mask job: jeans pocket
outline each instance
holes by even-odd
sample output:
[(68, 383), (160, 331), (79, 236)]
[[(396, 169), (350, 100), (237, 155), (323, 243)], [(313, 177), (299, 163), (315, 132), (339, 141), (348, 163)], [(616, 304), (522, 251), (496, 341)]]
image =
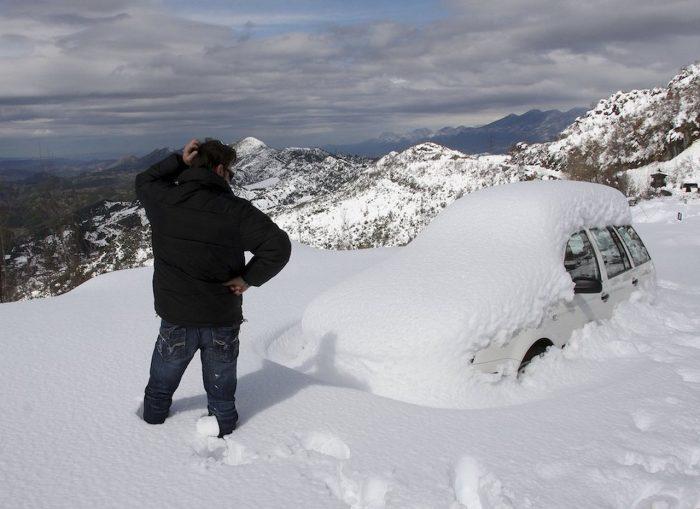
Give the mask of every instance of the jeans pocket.
[(212, 333), (212, 339), (213, 343), (212, 354), (214, 359), (228, 363), (233, 362), (237, 359), (239, 352), (239, 326), (232, 327), (228, 326), (223, 327), (214, 327)]
[(184, 327), (167, 323), (161, 323), (157, 344), (157, 348), (162, 358), (167, 361), (182, 359), (187, 357), (186, 336), (186, 330)]

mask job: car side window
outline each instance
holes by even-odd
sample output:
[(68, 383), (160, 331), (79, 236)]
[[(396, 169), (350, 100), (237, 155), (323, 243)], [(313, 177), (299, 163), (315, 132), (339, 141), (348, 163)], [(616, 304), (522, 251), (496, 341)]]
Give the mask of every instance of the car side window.
[(635, 265), (640, 265), (650, 260), (650, 256), (641, 239), (631, 225), (616, 226), (616, 231), (617, 231), (627, 247), (631, 255)]
[(590, 230), (601, 253), (608, 277), (612, 278), (622, 273), (631, 268), (631, 264), (618, 237), (610, 227), (602, 229), (594, 228)]
[(600, 280), (600, 273), (594, 250), (584, 230), (571, 235), (567, 243), (566, 247), (564, 264), (571, 277), (574, 281), (578, 279), (589, 279)]

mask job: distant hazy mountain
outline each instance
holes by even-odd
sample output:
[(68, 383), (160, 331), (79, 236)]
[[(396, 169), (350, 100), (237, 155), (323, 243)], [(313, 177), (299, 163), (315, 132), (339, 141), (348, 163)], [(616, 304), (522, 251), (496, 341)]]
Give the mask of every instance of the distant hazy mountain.
[(103, 168), (104, 171), (141, 171), (149, 167), (153, 164), (161, 160), (173, 151), (168, 147), (156, 149), (144, 156), (140, 157), (132, 155), (123, 157)]
[(429, 141), (469, 154), (487, 153), (496, 154), (505, 154), (516, 142), (537, 143), (555, 140), (561, 131), (573, 123), (575, 119), (586, 112), (586, 108), (574, 108), (567, 111), (551, 110), (543, 111), (535, 109), (520, 115), (512, 114), (486, 125), (479, 127), (446, 127), (436, 131), (425, 129), (418, 129), (402, 135), (386, 133), (374, 139), (370, 139), (356, 144), (325, 146), (326, 150), (337, 153), (355, 154), (371, 157), (378, 157), (393, 151), (403, 150), (417, 143)]

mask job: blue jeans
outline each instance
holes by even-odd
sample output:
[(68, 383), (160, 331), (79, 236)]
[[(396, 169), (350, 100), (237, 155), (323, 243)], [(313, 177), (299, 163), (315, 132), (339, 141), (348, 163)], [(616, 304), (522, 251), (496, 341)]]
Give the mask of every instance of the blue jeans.
[(161, 320), (161, 325), (152, 356), (149, 381), (145, 391), (143, 417), (146, 422), (153, 424), (161, 424), (167, 418), (172, 401), (172, 397), (189, 363), (198, 349), (200, 350), (204, 387), (207, 393), (209, 414), (217, 417), (221, 437), (232, 432), (235, 428), (238, 417), (235, 405), (235, 395), (237, 380), (236, 366), (239, 349), (239, 325), (218, 327), (188, 327), (180, 326)]

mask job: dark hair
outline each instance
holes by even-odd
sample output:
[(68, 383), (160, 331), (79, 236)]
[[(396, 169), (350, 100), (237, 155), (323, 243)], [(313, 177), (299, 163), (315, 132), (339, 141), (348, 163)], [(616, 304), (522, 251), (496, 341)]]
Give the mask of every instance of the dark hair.
[(193, 166), (199, 166), (212, 169), (221, 164), (227, 169), (236, 162), (236, 150), (216, 139), (207, 138), (204, 142), (200, 143), (197, 150), (197, 154), (193, 162)]

